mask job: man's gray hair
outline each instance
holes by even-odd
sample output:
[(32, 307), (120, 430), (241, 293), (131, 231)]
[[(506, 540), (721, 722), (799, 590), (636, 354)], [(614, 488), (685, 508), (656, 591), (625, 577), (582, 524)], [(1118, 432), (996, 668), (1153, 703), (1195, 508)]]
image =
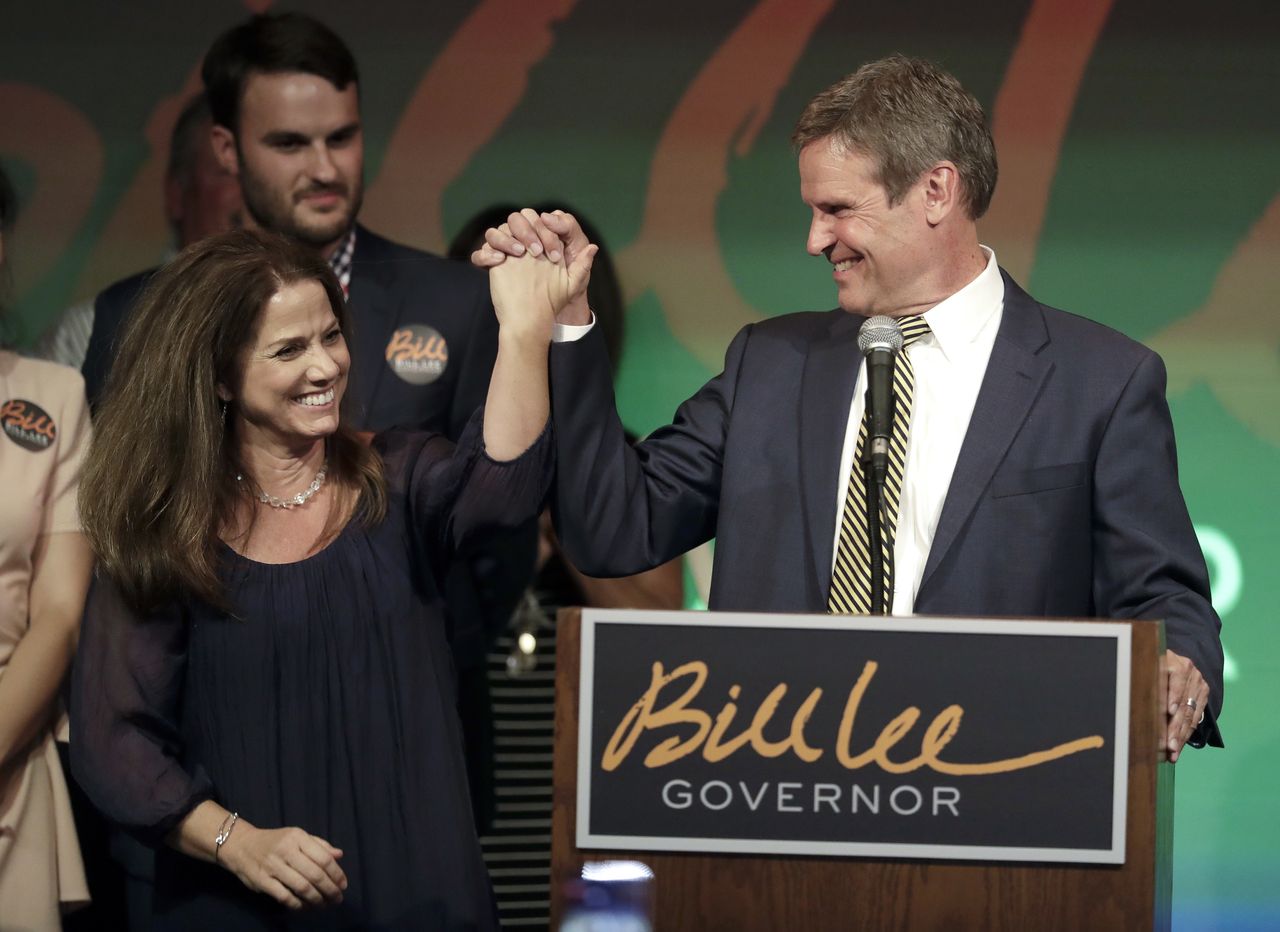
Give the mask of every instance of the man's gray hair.
[(994, 144), (981, 105), (954, 77), (927, 60), (897, 55), (866, 64), (814, 97), (802, 112), (791, 138), (796, 150), (828, 137), (837, 148), (870, 156), (876, 165), (877, 181), (886, 189), (891, 205), (899, 203), (921, 176), (943, 159), (955, 163), (961, 184), (961, 196), (969, 218), (976, 220), (988, 210), (998, 173)]

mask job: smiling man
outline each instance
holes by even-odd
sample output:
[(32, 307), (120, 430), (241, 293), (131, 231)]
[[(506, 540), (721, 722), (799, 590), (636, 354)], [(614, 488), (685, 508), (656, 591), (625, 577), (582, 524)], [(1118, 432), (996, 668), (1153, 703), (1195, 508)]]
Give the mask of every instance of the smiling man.
[[(806, 250), (829, 263), (840, 309), (780, 316), (743, 328), (728, 349), (724, 371), (678, 409), (674, 422), (631, 448), (614, 410), (606, 355), (583, 294), (566, 308), (552, 364), (558, 466), (554, 516), (566, 551), (583, 572), (601, 576), (637, 573), (716, 538), (710, 608), (746, 611), (867, 613), (873, 589), (864, 508), (864, 402), (867, 378), (858, 345), (859, 328), (871, 314), (895, 318), (905, 341), (897, 361), (897, 421), (889, 442), (882, 583), (891, 614), (1164, 619), (1168, 649), (1167, 750), (1175, 760), (1185, 744), (1221, 744), (1222, 650), (1204, 562), (1180, 491), (1163, 364), (1155, 353), (1111, 329), (1038, 303), (1000, 269), (993, 251), (979, 243), (977, 223), (990, 202), (998, 174), (994, 147), (981, 106), (953, 77), (927, 61), (896, 56), (866, 65), (813, 98), (795, 126), (801, 196), (811, 212)], [(483, 267), (529, 251), (576, 255), (587, 243), (571, 216), (526, 211), (511, 217), (472, 258)]]

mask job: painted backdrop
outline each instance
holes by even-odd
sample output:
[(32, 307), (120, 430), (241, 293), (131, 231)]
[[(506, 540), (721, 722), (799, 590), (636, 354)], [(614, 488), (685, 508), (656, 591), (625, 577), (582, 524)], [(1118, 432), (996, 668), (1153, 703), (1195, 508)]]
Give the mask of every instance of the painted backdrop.
[[(718, 367), (731, 334), (748, 321), (792, 310), (830, 308), (834, 300), (827, 264), (803, 253), (807, 219), (786, 137), (805, 100), (862, 61), (898, 50), (936, 59), (960, 76), (991, 112), (1001, 163), (1001, 182), (982, 233), (1006, 267), (1041, 299), (1111, 324), (1158, 349), (1168, 361), (1183, 483), (1210, 565), (1229, 656), (1224, 751), (1191, 753), (1177, 767), (1175, 928), (1237, 928), (1280, 926), (1279, 722), (1271, 710), (1280, 680), (1276, 523), (1280, 510), (1280, 122), (1280, 15), (1268, 0), (1206, 5), (1185, 0), (991, 0), (982, 4), (813, 0), (654, 0), (639, 5), (593, 0), (401, 0), (392, 3), (302, 2), (348, 38), (361, 64), (368, 151), (365, 221), (382, 233), (437, 250), (470, 214), (491, 202), (557, 199), (579, 206), (600, 226), (618, 259), (628, 299), (628, 345), (618, 388), (625, 419), (640, 433), (657, 424)], [(66, 306), (124, 275), (155, 263), (168, 245), (159, 196), (167, 134), (213, 34), (268, 2), (14, 3), (0, 12), (0, 156), (14, 171), (26, 208), (12, 245), (11, 322), (18, 343), (28, 343)]]

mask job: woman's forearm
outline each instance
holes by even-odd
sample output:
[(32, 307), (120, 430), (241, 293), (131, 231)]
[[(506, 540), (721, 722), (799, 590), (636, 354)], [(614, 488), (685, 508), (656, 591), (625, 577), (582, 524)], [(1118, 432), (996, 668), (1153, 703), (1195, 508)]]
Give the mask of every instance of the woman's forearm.
[(52, 721), (57, 696), (74, 656), (92, 562), (92, 555), (82, 535), (76, 531), (41, 536), (34, 555), (30, 599), (30, 621), (28, 629), (15, 649), (0, 681), (0, 768), (8, 763)]
[(490, 382), (484, 417), (484, 438), (486, 451), (493, 459), (501, 461), (515, 459), (533, 443), (543, 430), (549, 415), (548, 365), (549, 335), (544, 328), (528, 327), (517, 328), (505, 323), (499, 333), (499, 349)]
[(45, 619), (42, 624), (32, 626), (18, 644), (0, 681), (0, 766), (7, 764), (45, 728), (52, 722), (56, 698), (69, 668), (75, 650), (76, 628), (71, 619)]
[[(189, 812), (168, 835), (166, 842), (181, 853), (208, 862), (213, 862), (218, 847), (216, 841), (220, 830), (227, 821), (230, 814), (224, 807), (211, 800), (205, 800)], [(246, 822), (242, 824), (237, 819), (237, 825), (231, 832), (239, 831), (243, 834), (250, 828)]]

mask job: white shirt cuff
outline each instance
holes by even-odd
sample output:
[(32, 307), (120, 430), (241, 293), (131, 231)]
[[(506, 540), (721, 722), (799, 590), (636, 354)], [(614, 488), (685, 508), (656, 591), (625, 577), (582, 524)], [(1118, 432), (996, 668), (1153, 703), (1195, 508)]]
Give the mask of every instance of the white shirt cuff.
[(585, 336), (595, 326), (596, 318), (592, 310), (591, 315), (591, 321), (585, 325), (574, 325), (555, 323), (552, 330), (552, 343), (576, 342)]

